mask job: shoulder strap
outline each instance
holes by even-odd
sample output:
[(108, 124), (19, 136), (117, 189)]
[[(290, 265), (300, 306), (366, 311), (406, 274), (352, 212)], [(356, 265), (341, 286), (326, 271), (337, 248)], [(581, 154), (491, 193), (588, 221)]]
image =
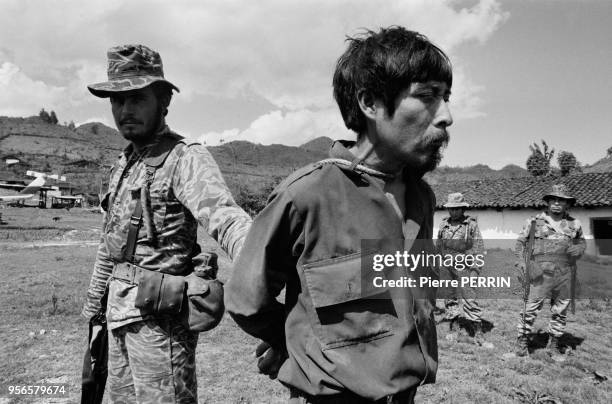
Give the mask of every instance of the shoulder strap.
[(171, 138), (166, 144), (167, 146), (153, 158), (146, 158), (144, 161), (146, 167), (144, 185), (141, 190), (140, 198), (137, 199), (135, 207), (130, 219), (125, 251), (124, 256), (124, 260), (128, 262), (133, 262), (137, 241), (138, 234), (143, 221), (143, 216), (149, 225), (147, 226), (148, 232), (147, 236), (155, 246), (156, 240), (156, 236), (153, 228), (153, 224), (150, 200), (150, 188), (155, 176), (157, 169), (163, 165), (167, 157), (177, 144), (181, 143), (181, 139)]
[(142, 222), (142, 207), (141, 198), (136, 200), (136, 205), (132, 214), (130, 218), (130, 222), (129, 227), (127, 238), (126, 247), (124, 255), (124, 260), (131, 263), (133, 261), (138, 233)]

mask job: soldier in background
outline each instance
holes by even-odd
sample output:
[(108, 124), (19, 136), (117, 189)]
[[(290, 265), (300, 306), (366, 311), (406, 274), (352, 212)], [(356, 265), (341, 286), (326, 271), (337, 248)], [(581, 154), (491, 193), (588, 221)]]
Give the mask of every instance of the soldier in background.
[[(202, 256), (196, 239), (199, 222), (232, 258), (238, 254), (251, 222), (250, 218), (234, 201), (211, 154), (201, 145), (189, 142), (169, 129), (165, 121), (173, 91), (179, 89), (164, 78), (160, 54), (142, 45), (125, 45), (111, 48), (108, 52), (108, 81), (88, 86), (90, 92), (97, 97), (109, 98), (113, 116), (119, 131), (130, 143), (112, 169), (108, 192), (101, 204), (105, 211), (102, 238), (99, 247), (82, 315), (88, 318), (105, 313), (109, 331), (108, 390), (109, 402), (164, 402), (197, 403), (195, 356), (198, 334), (190, 331), (173, 311), (183, 300), (182, 278), (193, 271), (194, 263)], [(159, 310), (152, 313), (136, 305), (141, 293), (150, 301), (160, 297)], [(145, 279), (175, 279), (148, 294)], [(106, 308), (100, 303), (108, 286), (108, 303)], [(160, 314), (162, 305), (167, 306), (166, 314)]]
[(542, 309), (545, 298), (551, 298), (551, 309), (552, 317), (548, 326), (548, 332), (550, 336), (548, 348), (552, 355), (559, 353), (559, 339), (565, 330), (568, 306), (570, 302), (570, 288), (571, 272), (576, 260), (583, 255), (586, 245), (580, 222), (569, 215), (568, 210), (575, 202), (575, 198), (569, 195), (567, 189), (564, 185), (553, 185), (551, 192), (543, 196), (543, 200), (547, 203), (547, 210), (528, 220), (521, 232), (516, 244), (516, 254), (520, 259), (517, 264), (521, 271), (525, 272), (525, 264), (524, 257), (530, 230), (531, 222), (535, 218), (535, 229), (530, 276), (531, 284), (525, 312), (521, 314), (518, 326), (518, 343), (517, 356), (524, 356), (528, 354), (528, 336), (531, 331), (538, 312)]
[[(439, 228), (436, 245), (439, 253), (443, 255), (449, 254), (454, 255), (463, 254), (476, 255), (483, 254), (484, 246), (482, 238), (476, 219), (466, 214), (465, 211), (470, 205), (464, 200), (464, 196), (460, 193), (451, 193), (443, 206), (448, 210), (449, 216), (443, 219)], [(482, 315), (482, 309), (475, 298), (475, 289), (468, 287), (460, 287), (451, 289), (449, 298), (445, 299), (445, 308), (446, 312), (445, 319), (451, 321), (451, 329), (453, 323), (462, 313), (467, 320), (471, 322), (473, 332), (476, 342), (481, 342), (483, 338)], [(460, 279), (464, 277), (479, 276), (480, 268), (472, 267), (461, 270), (446, 267), (451, 279)]]

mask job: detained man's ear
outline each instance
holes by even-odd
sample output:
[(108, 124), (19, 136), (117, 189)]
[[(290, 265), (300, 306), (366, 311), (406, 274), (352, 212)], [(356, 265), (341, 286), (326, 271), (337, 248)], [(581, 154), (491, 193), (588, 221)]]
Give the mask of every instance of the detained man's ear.
[(359, 104), (360, 109), (367, 119), (371, 120), (375, 120), (376, 116), (376, 111), (377, 107), (375, 99), (369, 91), (363, 89), (358, 91), (357, 95), (357, 99)]

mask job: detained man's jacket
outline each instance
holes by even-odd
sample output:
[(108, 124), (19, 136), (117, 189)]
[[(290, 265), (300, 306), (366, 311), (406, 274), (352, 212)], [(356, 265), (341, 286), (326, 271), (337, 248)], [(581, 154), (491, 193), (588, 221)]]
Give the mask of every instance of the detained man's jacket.
[[(435, 199), (429, 186), (419, 178), (409, 176), (406, 182), (406, 221), (401, 220), (398, 211), (383, 190), (384, 181), (359, 168), (323, 161), (303, 168), (286, 179), (272, 194), (268, 205), (255, 220), (226, 289), (226, 306), (233, 318), (246, 332), (277, 347), (286, 346), (289, 357), (280, 370), (278, 378), (282, 382), (312, 395), (329, 395), (349, 390), (361, 396), (377, 399), (421, 384), (435, 381), (437, 365), (437, 346), (435, 325), (432, 312), (435, 296), (432, 290), (401, 288), (372, 290), (359, 283), (362, 273), (362, 256), (372, 253), (362, 249), (362, 240), (378, 241), (388, 251), (401, 250), (406, 246), (414, 253), (433, 252), (432, 234)], [(355, 157), (337, 141), (332, 148), (331, 158), (351, 160)], [(276, 300), (285, 287), (284, 304)], [(425, 267), (425, 272), (435, 278), (435, 273)]]

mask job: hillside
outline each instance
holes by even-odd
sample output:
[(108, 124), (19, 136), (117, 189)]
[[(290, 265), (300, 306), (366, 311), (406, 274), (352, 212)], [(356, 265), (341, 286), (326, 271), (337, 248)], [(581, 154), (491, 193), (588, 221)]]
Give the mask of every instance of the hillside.
[(95, 194), (99, 193), (100, 183), (107, 183), (108, 170), (119, 153), (127, 143), (117, 132), (100, 124), (86, 124), (72, 130), (65, 126), (46, 123), (38, 117), (18, 118), (0, 117), (0, 156), (12, 155), (17, 157), (25, 163), (20, 167), (12, 167), (0, 166), (0, 178), (8, 179), (13, 178), (19, 179), (24, 177), (25, 172), (24, 168), (36, 171), (58, 173), (66, 176), (73, 188), (74, 192), (85, 192)]
[(333, 142), (332, 138), (326, 137), (318, 137), (300, 146), (300, 148), (305, 150), (327, 154)]
[(528, 176), (530, 175), (527, 170), (516, 165), (508, 165), (499, 170), (495, 170), (486, 165), (480, 164), (467, 167), (453, 167), (443, 166), (439, 167), (432, 172), (425, 175), (425, 179), (432, 184), (436, 184), (444, 182), (461, 182), (482, 179), (489, 179), (510, 178)]
[[(72, 130), (65, 126), (46, 123), (38, 117), (20, 118), (0, 117), (0, 156), (16, 156), (25, 163), (16, 167), (0, 166), (0, 178), (23, 178), (26, 169), (56, 173), (65, 175), (75, 191), (98, 194), (101, 183), (104, 187), (108, 180), (108, 170), (127, 143), (116, 130), (99, 123), (86, 123)], [(297, 147), (276, 144), (272, 145), (255, 144), (245, 141), (236, 141), (208, 148), (221, 168), (231, 190), (240, 202), (257, 200), (261, 204), (267, 194), (280, 180), (296, 169), (310, 163), (327, 157), (332, 140), (326, 137), (319, 137)], [(460, 182), (481, 179), (493, 179), (528, 176), (527, 170), (516, 165), (509, 165), (499, 170), (494, 170), (482, 163), (469, 167), (451, 167), (443, 166), (426, 175), (426, 180), (433, 184), (448, 182)], [(584, 169), (585, 172), (612, 171), (612, 157), (607, 157)], [(256, 210), (259, 205), (251, 207)]]
[(603, 158), (599, 160), (590, 166), (588, 165), (583, 168), (583, 172), (587, 173), (594, 172), (612, 172), (612, 155)]

